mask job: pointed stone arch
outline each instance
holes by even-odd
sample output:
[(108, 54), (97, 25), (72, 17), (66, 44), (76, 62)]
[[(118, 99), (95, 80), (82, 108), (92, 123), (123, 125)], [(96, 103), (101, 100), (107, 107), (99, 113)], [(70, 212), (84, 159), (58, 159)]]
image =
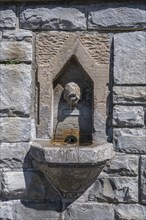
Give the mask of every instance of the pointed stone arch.
[(106, 105), (108, 89), (107, 85), (109, 80), (109, 68), (108, 64), (100, 64), (96, 63), (94, 59), (83, 45), (75, 34), (73, 34), (66, 41), (64, 45), (56, 55), (56, 56), (51, 58), (48, 65), (40, 65), (38, 68), (38, 81), (40, 85), (39, 110), (39, 123), (37, 127), (37, 137), (42, 138), (50, 138), (51, 140), (52, 134), (52, 129), (53, 127), (52, 122), (53, 112), (52, 108), (53, 98), (52, 100), (53, 95), (52, 90), (53, 92), (53, 81), (57, 78), (61, 71), (71, 58), (74, 55), (78, 61), (87, 74), (91, 79), (94, 83), (94, 115), (93, 117), (95, 122), (94, 127), (94, 131), (102, 129), (98, 127), (99, 123), (102, 128), (105, 123), (106, 117)]

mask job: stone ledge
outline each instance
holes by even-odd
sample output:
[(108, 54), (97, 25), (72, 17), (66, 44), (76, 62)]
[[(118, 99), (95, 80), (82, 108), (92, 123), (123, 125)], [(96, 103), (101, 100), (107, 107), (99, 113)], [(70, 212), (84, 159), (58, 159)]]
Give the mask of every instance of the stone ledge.
[(68, 145), (57, 146), (49, 144), (49, 141), (38, 141), (34, 142), (29, 143), (31, 146), (30, 153), (33, 158), (39, 162), (48, 163), (54, 163), (59, 164), (57, 163), (68, 164), (96, 164), (105, 162), (110, 159), (114, 156), (114, 152), (111, 143), (106, 143), (102, 145), (96, 145), (96, 143), (92, 145), (87, 147), (81, 146), (66, 146)]

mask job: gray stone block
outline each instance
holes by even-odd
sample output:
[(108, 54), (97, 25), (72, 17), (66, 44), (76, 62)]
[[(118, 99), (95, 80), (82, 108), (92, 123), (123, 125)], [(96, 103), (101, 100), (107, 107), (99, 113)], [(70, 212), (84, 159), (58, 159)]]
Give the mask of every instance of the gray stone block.
[(9, 143), (16, 142), (26, 142), (30, 140), (30, 120), (27, 118), (23, 118), (15, 117), (17, 118), (3, 117), (5, 118), (0, 118), (0, 131), (1, 129), (0, 137), (0, 141), (5, 142), (11, 142)]
[(122, 30), (131, 29), (144, 28), (146, 27), (146, 6), (141, 4), (117, 4), (119, 3), (115, 4), (109, 3), (111, 4), (97, 4), (90, 7), (89, 7), (88, 11), (89, 15), (88, 20), (88, 29), (108, 30)]
[(0, 169), (6, 170), (15, 169), (22, 169), (25, 165), (25, 158), (30, 147), (28, 143), (24, 143), (19, 142), (21, 143), (1, 143), (0, 146)]
[(0, 56), (0, 62), (7, 62), (9, 64), (25, 62), (30, 63), (32, 62), (32, 47), (31, 43), (27, 42), (23, 41), (25, 42), (20, 41), (22, 42), (14, 41), (16, 42), (1, 41), (0, 44), (1, 51)]
[(146, 83), (146, 45), (145, 41), (146, 37), (146, 32), (138, 31), (140, 32), (135, 32), (123, 33), (115, 34), (114, 39), (114, 82), (116, 85), (121, 84), (138, 84), (145, 85)]
[(136, 204), (118, 204), (120, 205), (115, 205), (115, 219), (118, 220), (145, 220), (146, 218), (146, 207), (144, 206), (143, 206)]
[[(138, 176), (138, 172), (139, 156), (135, 155), (128, 155), (120, 153), (117, 153), (114, 158), (110, 161), (108, 161), (106, 165), (103, 170), (103, 171), (111, 177), (124, 176), (128, 176), (133, 177)], [(100, 176), (99, 177), (100, 179)]]
[(1, 6), (0, 9), (0, 29), (15, 29), (16, 25), (17, 18), (16, 17), (16, 7), (14, 6)]
[(13, 30), (10, 31), (8, 30), (3, 31), (3, 40), (8, 41), (23, 41), (32, 42), (32, 36), (33, 38), (32, 32), (27, 30), (20, 29), (18, 30), (11, 31)]
[(92, 197), (92, 201), (102, 202), (113, 203), (137, 203), (138, 201), (138, 178), (136, 177), (112, 177), (108, 178), (104, 178), (98, 179), (90, 190), (88, 197), (90, 201)]
[(0, 92), (0, 101), (1, 99), (0, 108), (0, 115), (3, 116), (7, 116), (28, 115), (30, 114), (31, 96), (31, 67), (32, 66), (23, 64), (15, 65), (2, 65), (1, 63), (0, 68), (0, 77), (1, 81)]
[(46, 5), (47, 6), (39, 6), (22, 8), (22, 10), (20, 16), (20, 24), (21, 28), (35, 30), (85, 30), (86, 28), (86, 19), (84, 10), (80, 7), (51, 7)]
[(146, 153), (146, 130), (144, 129), (128, 129), (124, 128), (122, 129), (114, 129), (114, 147), (116, 151), (118, 151), (128, 153), (137, 154)]
[(146, 205), (146, 156), (141, 156), (141, 161), (140, 165), (141, 169), (140, 174), (141, 175), (140, 180), (141, 181), (140, 186), (140, 199), (142, 204)]
[(0, 31), (0, 40), (2, 40), (2, 31)]
[(0, 219), (5, 220), (6, 219), (11, 220), (15, 220), (14, 217), (14, 208), (15, 210), (14, 202), (13, 201), (10, 201), (6, 202), (0, 202)]
[(77, 203), (73, 203), (75, 204), (70, 205), (67, 209), (65, 213), (65, 220), (114, 220), (114, 213), (112, 205), (105, 204), (89, 203), (82, 203), (84, 204)]
[(113, 111), (113, 126), (124, 127), (143, 127), (144, 125), (144, 108), (140, 106), (121, 106), (117, 105), (119, 106), (114, 106)]
[(58, 220), (62, 219), (60, 218), (61, 214), (59, 212), (55, 211), (55, 207), (56, 208), (54, 204), (48, 204), (48, 206), (44, 204), (39, 203), (31, 207), (31, 204), (29, 204), (23, 205), (20, 200), (14, 200), (12, 201), (0, 202), (0, 209), (1, 207), (0, 215), (0, 219), (5, 220), (5, 219), (12, 220), (41, 220), (39, 219), (46, 220)]
[(33, 171), (24, 171), (26, 172), (20, 171), (9, 171), (3, 173), (2, 182), (3, 187), (2, 188), (2, 197), (6, 199), (15, 199), (32, 200), (36, 201), (45, 199), (45, 192), (46, 194), (45, 188), (39, 175), (39, 172)]
[(124, 104), (146, 104), (146, 87), (144, 86), (136, 86), (132, 87), (128, 86), (129, 87), (121, 86), (114, 86), (113, 89), (113, 100), (114, 104), (121, 104), (119, 103)]

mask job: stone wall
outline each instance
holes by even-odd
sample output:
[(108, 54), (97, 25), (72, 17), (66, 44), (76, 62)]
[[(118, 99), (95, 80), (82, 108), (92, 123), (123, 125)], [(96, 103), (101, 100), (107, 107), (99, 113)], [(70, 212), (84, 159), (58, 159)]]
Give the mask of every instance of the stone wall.
[[(146, 4), (139, 1), (139, 3), (110, 3), (80, 4), (76, 5), (70, 4), (63, 4), (59, 5), (55, 4), (23, 4), (19, 3), (13, 4), (0, 4), (0, 78), (1, 82), (0, 89), (0, 199), (0, 219), (19, 220), (29, 219), (34, 220), (120, 220), (146, 220)], [(64, 209), (59, 196), (52, 186), (48, 184), (41, 173), (33, 168), (31, 162), (29, 155), (29, 142), (34, 139), (36, 135), (35, 122), (35, 89), (36, 71), (35, 50), (36, 34), (43, 31), (56, 32), (57, 35), (61, 32), (92, 33), (106, 34), (109, 38), (110, 48), (109, 52), (110, 58), (110, 83), (109, 87), (110, 91), (109, 100), (110, 110), (108, 116), (108, 129), (109, 141), (113, 142), (116, 154), (113, 160), (107, 164), (103, 171), (94, 184), (79, 198), (73, 203)], [(103, 45), (98, 45), (102, 50)]]

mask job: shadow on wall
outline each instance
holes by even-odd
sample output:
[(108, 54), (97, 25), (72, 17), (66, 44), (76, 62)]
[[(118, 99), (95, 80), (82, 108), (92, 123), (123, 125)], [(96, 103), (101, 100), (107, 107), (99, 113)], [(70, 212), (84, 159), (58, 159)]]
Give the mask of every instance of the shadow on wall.
[(31, 157), (28, 152), (26, 155), (23, 166), (24, 177), (25, 181), (25, 190), (23, 198), (21, 199), (21, 203), (27, 207), (32, 208), (38, 210), (43, 210), (62, 211), (62, 204), (60, 196), (58, 194), (53, 187), (51, 183), (49, 183), (41, 172), (33, 168), (31, 161), (32, 161)]

